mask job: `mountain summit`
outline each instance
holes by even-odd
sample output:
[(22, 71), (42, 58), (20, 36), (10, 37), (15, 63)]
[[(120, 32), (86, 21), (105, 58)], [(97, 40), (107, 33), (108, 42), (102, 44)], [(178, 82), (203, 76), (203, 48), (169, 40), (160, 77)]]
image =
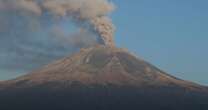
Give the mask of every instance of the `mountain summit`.
[[(126, 50), (113, 47), (98, 46), (89, 48), (82, 49), (77, 53), (69, 57), (64, 58), (46, 66), (41, 69), (24, 76), (8, 81), (0, 82), (0, 109), (7, 109), (36, 110), (59, 110), (68, 109), (80, 110), (84, 109), (89, 110), (134, 110), (142, 109), (149, 110), (164, 110), (168, 109), (173, 110), (182, 110), (186, 109), (193, 110), (208, 110), (208, 88), (197, 84), (179, 79), (164, 72), (143, 60), (138, 58)], [(15, 106), (8, 106), (8, 104), (12, 104)]]

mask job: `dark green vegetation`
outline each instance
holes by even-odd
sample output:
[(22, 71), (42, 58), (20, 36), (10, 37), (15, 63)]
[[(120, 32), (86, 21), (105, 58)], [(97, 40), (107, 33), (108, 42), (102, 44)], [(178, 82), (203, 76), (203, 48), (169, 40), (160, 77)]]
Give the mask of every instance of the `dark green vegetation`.
[[(75, 83), (70, 89), (66, 89), (53, 90), (46, 88), (47, 86), (40, 87), (36, 87), (32, 89), (19, 89), (12, 90), (8, 92), (1, 93), (0, 106), (1, 110), (141, 110), (139, 109), (146, 110), (207, 110), (208, 99), (208, 95), (197, 92), (190, 92), (177, 88), (172, 88), (174, 87), (168, 88), (140, 88), (140, 89), (124, 87), (120, 88), (112, 87), (104, 87), (99, 86), (95, 87), (88, 87), (79, 85)], [(48, 84), (48, 86), (54, 85), (53, 82), (52, 84)]]
[(71, 56), (55, 62), (29, 74), (13, 80), (2, 82), (0, 84), (0, 110), (208, 110), (208, 88), (197, 84), (179, 79), (169, 75), (148, 63), (134, 56), (125, 50), (121, 49), (98, 46), (93, 48), (83, 49), (78, 53)]

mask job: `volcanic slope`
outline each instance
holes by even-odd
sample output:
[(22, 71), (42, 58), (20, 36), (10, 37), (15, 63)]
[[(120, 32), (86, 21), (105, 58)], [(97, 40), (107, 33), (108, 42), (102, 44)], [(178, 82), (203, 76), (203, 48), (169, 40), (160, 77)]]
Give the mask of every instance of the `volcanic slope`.
[(78, 110), (132, 110), (139, 110), (137, 109), (152, 110), (204, 110), (208, 110), (208, 91), (207, 87), (179, 79), (164, 72), (150, 64), (128, 52), (128, 50), (111, 47), (97, 46), (89, 48), (82, 49), (77, 53), (69, 57), (64, 58), (46, 66), (41, 69), (24, 76), (11, 80), (0, 82), (0, 109), (11, 110), (15, 109), (26, 110), (71, 110), (69, 109)]

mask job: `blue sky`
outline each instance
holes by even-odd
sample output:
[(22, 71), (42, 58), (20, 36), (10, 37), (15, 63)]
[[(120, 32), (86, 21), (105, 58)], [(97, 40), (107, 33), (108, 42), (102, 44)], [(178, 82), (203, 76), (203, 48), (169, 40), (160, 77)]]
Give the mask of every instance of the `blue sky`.
[(208, 85), (208, 57), (207, 59), (208, 53), (208, 6), (207, 8), (208, 0), (130, 0), (126, 0), (121, 2), (120, 0), (113, 0), (117, 6), (117, 11), (112, 15), (114, 23), (117, 27), (116, 38), (116, 43), (121, 47), (125, 47), (136, 54), (141, 57), (169, 73), (183, 79), (194, 81), (199, 83)]
[[(128, 48), (132, 52), (136, 54), (140, 57), (155, 65), (161, 69), (177, 77), (187, 80), (193, 81), (201, 84), (208, 85), (208, 57), (208, 13), (207, 0), (112, 0), (117, 7), (116, 11), (111, 15), (114, 23), (117, 29), (115, 39), (118, 46), (121, 47)], [(27, 72), (23, 70), (8, 69), (4, 69), (0, 68), (0, 80), (3, 80), (13, 78)], [(45, 42), (44, 37), (36, 38)], [(44, 46), (51, 45), (49, 40)], [(69, 29), (68, 25), (63, 27), (67, 30)], [(28, 49), (32, 49), (38, 47), (32, 47)], [(44, 61), (49, 62), (45, 58), (42, 64)], [(40, 44), (37, 42), (33, 45)], [(35, 65), (29, 64), (30, 67)], [(2, 37), (2, 41), (5, 39)], [(7, 60), (3, 61), (7, 63)], [(38, 57), (39, 53), (36, 57)], [(52, 58), (55, 56), (51, 56)]]

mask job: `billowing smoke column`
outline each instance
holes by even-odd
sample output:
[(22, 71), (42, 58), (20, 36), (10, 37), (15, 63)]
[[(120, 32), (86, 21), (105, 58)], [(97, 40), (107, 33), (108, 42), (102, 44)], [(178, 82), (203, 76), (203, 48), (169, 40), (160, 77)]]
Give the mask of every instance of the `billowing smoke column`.
[(70, 19), (72, 19), (83, 28), (90, 31), (95, 32), (100, 38), (100, 43), (110, 47), (114, 46), (113, 36), (114, 34), (114, 30), (115, 30), (110, 18), (109, 19), (108, 14), (114, 10), (114, 5), (110, 2), (107, 0), (0, 0), (0, 11), (4, 10), (5, 11), (16, 11), (20, 12), (24, 14), (28, 14), (34, 16), (41, 16), (46, 13), (51, 15), (51, 16), (55, 18), (66, 17), (70, 17)]

